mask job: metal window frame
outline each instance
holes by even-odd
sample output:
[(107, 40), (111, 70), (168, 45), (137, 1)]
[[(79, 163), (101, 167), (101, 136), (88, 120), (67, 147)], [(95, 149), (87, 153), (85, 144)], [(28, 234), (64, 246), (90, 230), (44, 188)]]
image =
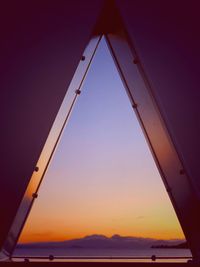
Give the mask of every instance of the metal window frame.
[[(169, 128), (154, 94), (153, 93), (152, 86), (146, 74), (141, 60), (132, 40), (129, 36), (122, 22), (117, 19), (118, 23), (117, 27), (110, 32), (102, 32), (106, 35), (106, 40), (119, 72), (131, 102), (141, 126), (168, 193), (193, 255), (194, 259), (198, 261), (200, 258), (200, 249), (199, 238), (196, 232), (197, 223), (190, 219), (194, 217), (195, 212), (199, 211), (199, 201), (197, 192), (178, 152)], [(101, 37), (99, 36), (92, 39), (84, 53), (85, 58), (79, 63), (77, 70), (68, 90), (65, 98), (41, 154), (22, 201), (1, 252), (4, 257), (8, 258), (12, 257), (12, 253), (29, 212), (34, 200), (37, 196), (39, 186), (50, 162), (70, 113), (78, 95), (80, 93), (81, 87)], [(197, 215), (196, 219), (200, 221)], [(60, 115), (65, 114), (66, 116)]]

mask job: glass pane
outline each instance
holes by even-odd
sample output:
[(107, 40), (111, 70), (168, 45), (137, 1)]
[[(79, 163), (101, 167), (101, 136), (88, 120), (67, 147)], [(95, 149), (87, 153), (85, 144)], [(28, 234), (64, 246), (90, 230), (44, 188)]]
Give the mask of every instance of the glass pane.
[(63, 135), (39, 191), (39, 195), (33, 206), (19, 240), (15, 254), (22, 255), (28, 255), (47, 256), (51, 254), (55, 256), (133, 256), (148, 257), (154, 254), (162, 256), (186, 256), (191, 255), (189, 249), (162, 249), (158, 246), (172, 246), (184, 243), (184, 236), (153, 159), (146, 141), (109, 52), (104, 39), (101, 42), (83, 87), (82, 92), (77, 101)]

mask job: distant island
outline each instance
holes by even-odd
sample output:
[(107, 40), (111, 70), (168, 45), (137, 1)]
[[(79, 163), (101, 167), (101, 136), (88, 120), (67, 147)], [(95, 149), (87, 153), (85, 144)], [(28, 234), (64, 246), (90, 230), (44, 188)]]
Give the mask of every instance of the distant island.
[(158, 245), (152, 245), (151, 248), (167, 249), (188, 249), (189, 247), (188, 248), (188, 243), (186, 242), (181, 243), (176, 245), (162, 245), (164, 244)]
[(43, 242), (23, 243), (19, 243), (16, 248), (31, 248), (29, 249), (38, 248), (51, 248), (74, 249), (136, 249), (159, 248), (188, 248), (185, 240), (178, 239), (174, 240), (162, 240), (150, 238), (135, 237), (127, 236), (121, 236), (116, 234), (111, 237), (109, 237), (102, 235), (94, 235), (86, 236), (82, 238), (69, 240), (58, 242)]

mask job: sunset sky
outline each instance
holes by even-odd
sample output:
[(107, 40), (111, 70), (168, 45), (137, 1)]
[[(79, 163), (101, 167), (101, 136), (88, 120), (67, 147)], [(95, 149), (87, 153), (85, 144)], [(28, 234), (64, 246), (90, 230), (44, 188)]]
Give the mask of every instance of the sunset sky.
[(104, 40), (103, 40), (98, 49), (80, 95), (55, 154), (50, 166), (39, 191), (39, 195), (34, 204), (20, 238), (20, 242), (47, 241), (56, 241), (82, 237), (93, 234), (102, 234), (108, 236), (114, 235), (161, 238), (165, 239), (178, 238), (184, 238), (182, 231), (157, 169), (141, 129), (137, 120)]

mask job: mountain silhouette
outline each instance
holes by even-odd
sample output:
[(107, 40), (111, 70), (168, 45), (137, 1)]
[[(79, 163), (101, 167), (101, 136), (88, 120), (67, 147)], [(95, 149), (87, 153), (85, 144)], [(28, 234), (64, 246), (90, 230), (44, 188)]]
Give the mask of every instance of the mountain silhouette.
[(44, 242), (24, 243), (19, 243), (16, 248), (58, 248), (67, 249), (71, 248), (98, 249), (141, 249), (154, 247), (159, 246), (175, 246), (180, 244), (185, 241), (180, 239), (170, 240), (161, 240), (157, 239), (149, 238), (122, 236), (116, 234), (111, 237), (107, 237), (103, 235), (92, 235), (86, 236), (82, 238), (69, 240), (58, 242)]

